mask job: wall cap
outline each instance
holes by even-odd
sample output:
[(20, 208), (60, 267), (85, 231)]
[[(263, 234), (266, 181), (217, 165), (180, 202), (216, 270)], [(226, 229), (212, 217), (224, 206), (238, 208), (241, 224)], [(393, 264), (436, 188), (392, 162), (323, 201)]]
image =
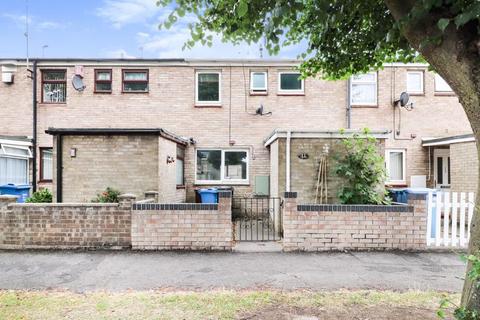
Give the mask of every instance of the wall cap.
[(297, 198), (297, 192), (285, 192), (284, 194), (284, 198)]

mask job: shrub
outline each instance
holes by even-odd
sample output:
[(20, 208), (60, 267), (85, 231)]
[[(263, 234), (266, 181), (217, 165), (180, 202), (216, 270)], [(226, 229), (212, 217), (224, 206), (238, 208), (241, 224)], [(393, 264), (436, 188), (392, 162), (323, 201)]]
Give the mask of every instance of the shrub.
[(337, 160), (335, 172), (339, 177), (343, 179), (344, 185), (339, 191), (338, 196), (342, 204), (387, 204), (392, 201), (387, 197), (387, 192), (384, 186), (386, 175), (384, 165), (384, 159), (378, 152), (377, 144), (375, 138), (371, 136), (368, 129), (364, 129), (362, 134), (355, 134), (351, 137), (342, 139), (342, 143), (345, 153), (340, 152), (341, 156)]
[(118, 203), (119, 201), (119, 196), (121, 193), (120, 191), (110, 187), (107, 187), (106, 190), (99, 194), (97, 194), (97, 197), (91, 202), (104, 203)]
[(33, 193), (32, 196), (26, 199), (25, 202), (30, 203), (51, 203), (52, 201), (52, 194), (49, 189), (47, 189), (45, 188)]

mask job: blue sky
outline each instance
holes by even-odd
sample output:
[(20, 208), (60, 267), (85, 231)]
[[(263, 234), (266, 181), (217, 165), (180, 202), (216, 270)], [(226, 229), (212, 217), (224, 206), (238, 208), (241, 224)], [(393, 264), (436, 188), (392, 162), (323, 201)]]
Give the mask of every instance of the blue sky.
[[(139, 57), (150, 58), (259, 58), (260, 54), (259, 45), (250, 45), (243, 44), (235, 46), (221, 42), (219, 37), (215, 37), (214, 45), (210, 48), (197, 44), (194, 49), (182, 51), (182, 45), (189, 36), (186, 25), (191, 17), (186, 17), (169, 30), (158, 31), (158, 25), (171, 11), (167, 8), (158, 8), (155, 4), (156, 0), (29, 0), (30, 57), (42, 57), (42, 51), (46, 58), (73, 58), (77, 57), (90, 58), (128, 58)], [(0, 57), (26, 57), (25, 30), (26, 0), (0, 0)], [(296, 58), (301, 49), (298, 45), (283, 49), (277, 58)], [(43, 45), (49, 46), (42, 50)], [(266, 51), (263, 57), (267, 57)]]

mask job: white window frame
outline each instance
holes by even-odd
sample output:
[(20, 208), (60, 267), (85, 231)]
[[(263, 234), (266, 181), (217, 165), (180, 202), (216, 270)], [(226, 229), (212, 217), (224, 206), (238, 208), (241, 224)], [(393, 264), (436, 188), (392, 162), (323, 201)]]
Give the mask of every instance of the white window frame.
[(278, 93), (280, 93), (286, 95), (290, 94), (295, 95), (300, 94), (304, 94), (304, 79), (300, 79), (301, 81), (301, 89), (299, 90), (294, 90), (282, 89), (281, 86), (281, 76), (284, 74), (297, 74), (300, 76), (301, 76), (300, 72), (294, 71), (282, 71), (278, 72)]
[[(249, 185), (249, 171), (250, 157), (250, 153), (248, 149), (231, 149), (225, 148), (227, 149), (217, 148), (196, 148), (194, 156), (195, 156), (194, 174), (195, 180), (195, 184), (202, 185)], [(220, 180), (201, 180), (197, 179), (197, 151), (221, 151)], [(246, 179), (229, 179), (225, 178), (225, 152), (246, 152), (247, 156), (246, 169)]]
[[(410, 94), (424, 94), (424, 72), (420, 70), (409, 70), (407, 71), (406, 80), (406, 91)], [(421, 89), (416, 91), (414, 91), (408, 90), (409, 76), (409, 75), (413, 74), (418, 74), (420, 75), (421, 83)]]
[[(221, 71), (213, 70), (196, 70), (195, 73), (195, 105), (204, 106), (219, 106), (221, 105), (222, 95), (222, 75)], [(198, 80), (198, 76), (201, 74), (218, 74), (219, 80), (219, 100), (217, 101), (200, 101), (199, 99)]]
[[(32, 153), (29, 147), (19, 146), (15, 145), (3, 144), (4, 143), (1, 144), (2, 154), (3, 156), (13, 158), (28, 159), (33, 157)], [(5, 147), (9, 148), (22, 150), (27, 151), (28, 156), (23, 156), (15, 154), (11, 154), (6, 151)]]
[[(386, 149), (385, 152), (385, 161), (386, 171), (387, 177), (386, 184), (406, 184), (406, 149)], [(401, 152), (402, 154), (402, 171), (403, 175), (402, 176), (402, 180), (391, 180), (389, 171), (390, 165), (390, 153), (392, 153), (393, 152)]]
[[(437, 93), (452, 93), (454, 92), (452, 88), (450, 86), (439, 74), (435, 73), (434, 76), (434, 92)], [(437, 82), (438, 80), (443, 81), (447, 84), (450, 89), (448, 90), (438, 90), (437, 87)]]
[[(252, 70), (251, 72), (250, 70), (250, 91), (253, 93), (263, 93), (268, 91), (268, 72), (266, 71), (256, 71)], [(253, 74), (263, 74), (265, 79), (265, 86), (262, 88), (254, 88), (253, 85)]]
[[(354, 80), (353, 76), (351, 77), (349, 83), (350, 88), (350, 105), (359, 106), (378, 106), (378, 76), (377, 72), (369, 72), (365, 74), (373, 74), (375, 79), (374, 81)], [(375, 100), (373, 103), (365, 102), (353, 102), (353, 96), (351, 93), (353, 91), (352, 89), (355, 84), (374, 84), (375, 86), (375, 95), (374, 93)]]

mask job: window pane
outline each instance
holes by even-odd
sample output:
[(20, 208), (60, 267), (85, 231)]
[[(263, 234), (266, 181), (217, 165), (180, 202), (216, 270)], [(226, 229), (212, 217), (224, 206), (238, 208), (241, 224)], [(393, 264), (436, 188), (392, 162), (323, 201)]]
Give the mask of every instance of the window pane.
[(176, 164), (176, 185), (183, 185), (184, 183), (184, 160), (182, 159), (178, 159), (177, 157)]
[(18, 184), (28, 184), (28, 177), (27, 164), (28, 160), (24, 159), (20, 159), (4, 157), (0, 157), (0, 185), (11, 183)]
[(403, 153), (401, 152), (390, 152), (389, 155), (389, 161), (390, 159), (389, 168), (389, 179), (391, 180), (395, 180), (402, 181), (403, 179)]
[(64, 83), (45, 83), (43, 86), (43, 102), (52, 103), (64, 103), (66, 100), (66, 84)]
[(111, 91), (111, 85), (112, 87), (111, 83), (96, 83), (95, 86), (95, 90), (98, 91)]
[(280, 85), (280, 89), (283, 90), (301, 90), (302, 88), (302, 82), (300, 78), (300, 74), (298, 73), (290, 74), (281, 74), (280, 77), (280, 81), (281, 81)]
[(147, 92), (148, 90), (148, 83), (144, 82), (128, 82), (124, 83), (124, 91), (127, 92)]
[(437, 74), (435, 74), (435, 91), (442, 92), (451, 92), (453, 91), (446, 81), (440, 76)]
[(376, 85), (374, 84), (352, 84), (351, 97), (351, 103), (354, 104), (375, 104), (376, 102)]
[(414, 93), (419, 92), (423, 92), (423, 73), (415, 72), (409, 72), (411, 73), (407, 73), (407, 92), (411, 92)]
[(53, 172), (53, 171), (52, 150), (51, 150), (45, 149), (47, 150), (42, 150), (42, 155), (41, 153), (42, 161), (42, 177), (40, 177), (44, 180), (52, 180)]
[(127, 80), (142, 81), (147, 81), (147, 72), (125, 72), (124, 75), (124, 80), (129, 81)]
[(30, 154), (28, 150), (21, 148), (10, 147), (5, 145), (3, 147), (5, 154), (13, 156), (28, 157), (29, 157)]
[(44, 71), (43, 74), (43, 79), (46, 80), (65, 80), (65, 71)]
[(252, 73), (252, 86), (253, 90), (265, 90), (266, 88), (266, 74), (264, 73), (263, 73), (256, 72)]
[(247, 152), (243, 151), (225, 151), (225, 179), (232, 179), (236, 180), (247, 179)]
[(222, 152), (219, 150), (197, 150), (197, 180), (220, 180), (221, 155)]
[(101, 71), (96, 73), (97, 79), (97, 80), (106, 81), (110, 81), (111, 79), (111, 73), (106, 71), (104, 72)]
[(211, 73), (211, 74), (202, 73), (198, 75), (198, 101), (210, 101), (219, 102), (219, 74), (215, 74)]
[(437, 157), (437, 183), (439, 184), (443, 184), (443, 158), (441, 157)]

